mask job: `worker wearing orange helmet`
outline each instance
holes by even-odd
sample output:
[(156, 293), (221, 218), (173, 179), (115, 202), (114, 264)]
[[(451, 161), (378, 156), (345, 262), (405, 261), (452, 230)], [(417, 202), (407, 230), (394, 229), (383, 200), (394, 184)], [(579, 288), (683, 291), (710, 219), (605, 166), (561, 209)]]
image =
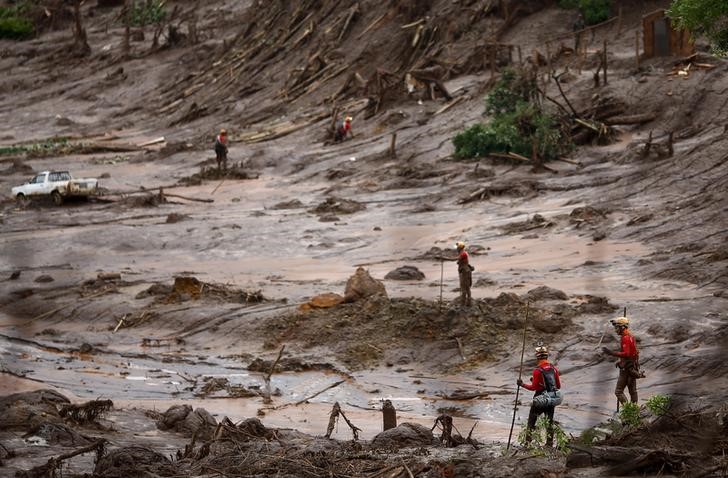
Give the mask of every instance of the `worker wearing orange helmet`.
[(469, 256), (465, 248), (465, 243), (461, 241), (456, 243), (456, 249), (458, 253), (457, 263), (458, 267), (461, 305), (466, 306), (471, 306), (472, 304), (471, 292), (472, 280), (472, 272), (475, 268), (469, 264)]
[(613, 351), (606, 347), (602, 348), (603, 352), (619, 358), (616, 365), (620, 368), (619, 376), (615, 390), (615, 394), (619, 403), (626, 403), (627, 399), (623, 389), (628, 388), (631, 401), (636, 404), (638, 400), (637, 385), (636, 379), (644, 376), (639, 369), (639, 354), (635, 338), (631, 333), (629, 329), (629, 319), (625, 316), (610, 320), (616, 334), (620, 336), (620, 351)]
[(339, 142), (343, 141), (348, 138), (352, 138), (354, 137), (351, 125), (353, 118), (347, 115), (343, 122), (339, 122), (336, 127), (334, 138), (334, 142)]
[(216, 158), (217, 166), (219, 172), (226, 171), (227, 169), (227, 160), (228, 146), (227, 133), (226, 129), (221, 129), (215, 140), (214, 149), (216, 154)]

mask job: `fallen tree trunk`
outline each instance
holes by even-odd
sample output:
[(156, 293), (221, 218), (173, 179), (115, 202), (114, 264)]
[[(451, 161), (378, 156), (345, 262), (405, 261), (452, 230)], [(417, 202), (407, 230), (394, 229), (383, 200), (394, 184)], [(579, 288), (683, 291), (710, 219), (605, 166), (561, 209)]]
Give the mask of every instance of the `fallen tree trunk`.
[(618, 116), (614, 116), (609, 118), (604, 121), (606, 125), (621, 125), (642, 124), (647, 123), (654, 120), (657, 116), (653, 113), (644, 113), (642, 114), (626, 115)]

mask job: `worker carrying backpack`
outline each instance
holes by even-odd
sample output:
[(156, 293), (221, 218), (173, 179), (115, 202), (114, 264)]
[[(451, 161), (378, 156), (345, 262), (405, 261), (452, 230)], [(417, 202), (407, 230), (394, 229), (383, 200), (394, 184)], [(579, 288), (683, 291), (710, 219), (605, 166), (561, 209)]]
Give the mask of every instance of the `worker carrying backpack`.
[(533, 406), (539, 410), (545, 410), (560, 405), (563, 400), (563, 396), (560, 390), (556, 388), (555, 372), (552, 368), (548, 370), (539, 367), (538, 370), (540, 370), (543, 378), (545, 390), (541, 394), (537, 395), (533, 398)]

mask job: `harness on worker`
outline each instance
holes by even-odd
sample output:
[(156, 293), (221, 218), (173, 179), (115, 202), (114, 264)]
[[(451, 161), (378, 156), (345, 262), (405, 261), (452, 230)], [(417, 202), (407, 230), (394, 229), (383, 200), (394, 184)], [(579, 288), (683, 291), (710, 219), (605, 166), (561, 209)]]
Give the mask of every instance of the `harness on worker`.
[(538, 369), (541, 373), (545, 390), (541, 394), (537, 395), (533, 398), (533, 406), (539, 410), (543, 410), (560, 405), (563, 400), (563, 395), (556, 385), (556, 380), (555, 371), (553, 368), (545, 369), (539, 366)]

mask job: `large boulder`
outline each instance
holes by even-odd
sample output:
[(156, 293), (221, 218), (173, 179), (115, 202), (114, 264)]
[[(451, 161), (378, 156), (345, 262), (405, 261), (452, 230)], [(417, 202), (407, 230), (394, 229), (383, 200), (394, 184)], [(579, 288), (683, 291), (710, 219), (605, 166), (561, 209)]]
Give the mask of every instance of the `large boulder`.
[(349, 278), (346, 285), (344, 297), (344, 302), (353, 302), (373, 296), (382, 296), (387, 297), (385, 286), (382, 282), (371, 277), (367, 270), (359, 266), (354, 275)]
[(44, 389), (28, 392), (22, 392), (0, 397), (0, 430), (30, 430), (45, 422), (54, 422), (59, 423), (63, 421), (58, 411), (57, 405), (69, 404), (70, 402), (66, 397), (53, 390)]
[(420, 271), (417, 267), (413, 266), (402, 266), (393, 270), (386, 274), (384, 278), (387, 280), (421, 280), (425, 279), (425, 274)]
[(188, 436), (196, 434), (198, 438), (206, 439), (212, 435), (217, 424), (215, 418), (206, 410), (202, 408), (198, 408), (193, 411), (191, 405), (175, 405), (169, 408), (157, 422), (157, 427), (162, 430), (173, 430)]
[(389, 429), (376, 435), (372, 441), (373, 446), (381, 448), (397, 448), (412, 447), (429, 446), (436, 443), (435, 439), (430, 429), (422, 425), (406, 422), (394, 428)]
[(531, 301), (556, 300), (567, 300), (568, 297), (563, 291), (545, 286), (540, 286), (535, 288), (528, 291), (526, 295), (526, 298)]

